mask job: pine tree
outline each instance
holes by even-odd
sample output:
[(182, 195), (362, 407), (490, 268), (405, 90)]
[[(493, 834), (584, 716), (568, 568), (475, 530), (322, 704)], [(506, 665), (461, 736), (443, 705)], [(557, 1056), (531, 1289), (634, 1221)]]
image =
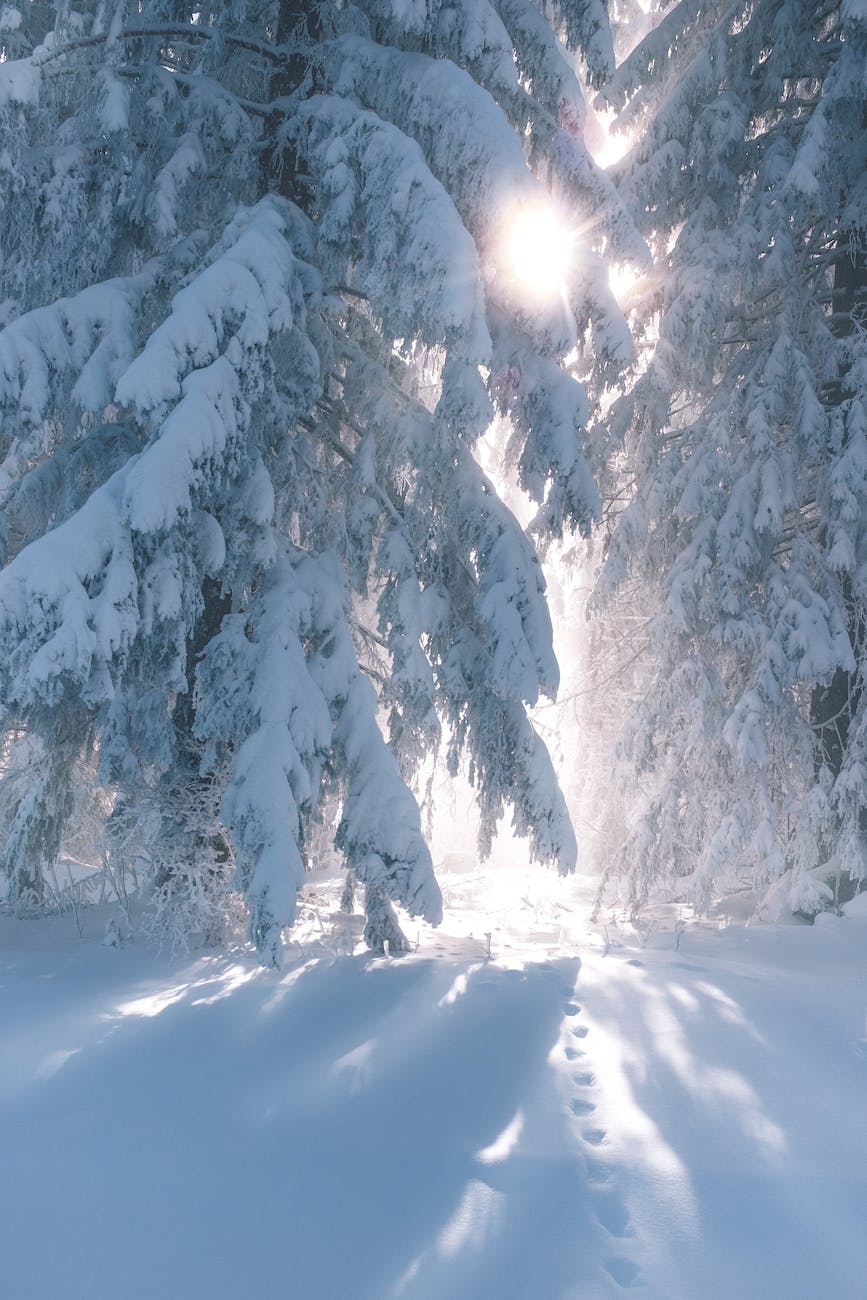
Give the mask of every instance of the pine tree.
[(864, 879), (865, 776), (864, 623), (867, 594), (867, 423), (865, 419), (867, 178), (867, 12), (858, 0), (806, 5), (785, 0), (726, 3), (683, 0), (666, 11), (608, 82), (601, 95), (635, 143), (613, 173), (656, 259), (637, 296), (633, 321), (646, 359), (610, 413), (611, 463), (621, 471), (602, 488), (612, 499), (628, 481), (628, 505), (617, 513), (596, 598), (601, 606), (630, 581), (650, 630), (639, 699), (620, 745), (634, 812), (619, 862), (637, 904), (660, 884), (704, 907), (715, 889), (739, 881), (774, 890), (795, 911), (810, 914), (833, 901), (831, 894)]
[[(41, 868), (58, 852), (71, 764), (82, 747), (99, 754), (100, 778), (115, 799), (114, 844), (127, 842), (139, 808), (168, 892), (205, 871), (221, 880), (227, 853), (250, 911), (250, 935), (265, 960), (276, 963), (304, 876), (311, 824), (334, 818), (336, 843), (368, 895), (368, 942), (400, 946), (393, 903), (436, 922), (441, 905), (410, 779), (446, 734), (451, 766), (467, 758), (481, 804), (483, 848), (507, 805), (536, 858), (574, 865), (575, 840), (550, 761), (525, 711), (559, 681), (538, 550), (548, 538), (591, 527), (600, 505), (580, 435), (594, 388), (611, 382), (631, 353), (628, 331), (607, 286), (601, 250), (637, 257), (642, 240), (582, 142), (583, 102), (571, 49), (596, 85), (612, 72), (612, 44), (601, 0), (552, 5), (550, 22), (527, 0), (474, 0), (460, 8), (382, 0), (219, 4), (64, 2), (3, 9), (0, 315), (1, 486), (6, 567), (0, 575), (0, 685), (5, 727), (32, 735), (51, 755), (50, 774), (21, 807), (4, 859), (13, 895), (39, 904)], [(540, 204), (559, 206), (581, 232), (562, 292), (529, 296), (502, 249), (510, 220)], [(496, 411), (510, 428), (509, 461), (538, 512), (529, 533), (522, 530), (472, 453)]]

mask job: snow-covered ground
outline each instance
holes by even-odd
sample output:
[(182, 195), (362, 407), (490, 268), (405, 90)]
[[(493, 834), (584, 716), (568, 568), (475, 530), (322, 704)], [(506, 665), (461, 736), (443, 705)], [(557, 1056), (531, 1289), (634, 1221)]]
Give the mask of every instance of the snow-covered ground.
[(172, 959), (136, 942), (118, 950), (99, 943), (108, 911), (82, 912), (83, 940), (72, 915), (38, 922), (0, 919), (0, 1293), (8, 1300), (586, 1300), (627, 1295), (662, 1300), (864, 1300), (867, 1284), (867, 895), (814, 927), (680, 926), (670, 917), (639, 935), (612, 917), (589, 923), (589, 884), (516, 869), (445, 874), (446, 921), (439, 931), (419, 930), (417, 952), (402, 960), (374, 959), (358, 951), (352, 923), (328, 933), (337, 884), (314, 885), (283, 973), (261, 971), (247, 954)]

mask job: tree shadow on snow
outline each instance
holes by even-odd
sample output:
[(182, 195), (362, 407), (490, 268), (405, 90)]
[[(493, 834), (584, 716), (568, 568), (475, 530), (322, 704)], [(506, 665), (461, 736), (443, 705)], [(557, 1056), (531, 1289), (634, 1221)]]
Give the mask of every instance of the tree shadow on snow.
[(54, 1073), (7, 1103), (0, 1122), (18, 1137), (7, 1144), (6, 1175), (15, 1187), (5, 1219), (13, 1256), (36, 1212), (52, 1222), (51, 1247), (34, 1259), (11, 1261), (24, 1279), (16, 1300), (55, 1294), (92, 1300), (182, 1295), (188, 1300), (255, 1294), (262, 1300), (343, 1300), (524, 1298), (603, 1295), (593, 1281), (599, 1227), (584, 1191), (582, 1159), (560, 1085), (562, 1029), (580, 963), (572, 959), (510, 971), (485, 962), (415, 960), (399, 962), (346, 959), (300, 963), (281, 976), (216, 958), (198, 963), (161, 988), (145, 982), (104, 1013)]
[(829, 1079), (829, 1065), (839, 1048), (832, 1027), (800, 1019), (796, 994), (784, 999), (770, 979), (742, 978), (683, 962), (656, 969), (641, 962), (608, 961), (588, 996), (592, 1017), (587, 1050), (604, 1084), (598, 1119), (607, 1132), (599, 1159), (607, 1165), (642, 1242), (645, 1271), (653, 1295), (725, 1300), (734, 1295), (809, 1296), (831, 1294), (854, 1298), (863, 1205), (863, 1157), (852, 1158), (849, 1148), (856, 1135), (849, 1118), (858, 1104), (841, 1090), (835, 1105), (824, 1100), (829, 1086), (844, 1088), (839, 1076)]

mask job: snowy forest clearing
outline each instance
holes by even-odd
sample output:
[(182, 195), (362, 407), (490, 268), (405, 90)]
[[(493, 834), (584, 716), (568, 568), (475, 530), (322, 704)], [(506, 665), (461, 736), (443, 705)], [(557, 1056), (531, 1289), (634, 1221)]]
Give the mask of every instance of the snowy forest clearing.
[(253, 1295), (259, 1300), (587, 1300), (624, 1295), (662, 1300), (859, 1299), (864, 1293), (867, 1198), (867, 1025), (867, 894), (814, 927), (663, 924), (638, 936), (613, 921), (590, 923), (591, 882), (501, 867), (486, 873), (443, 873), (445, 920), (440, 930), (411, 930), (418, 950), (399, 961), (369, 957), (346, 925), (331, 928), (340, 882), (321, 882), (302, 898), (300, 923), (281, 973), (261, 968), (248, 951), (178, 960), (136, 942), (118, 950), (100, 943), (108, 910), (84, 910), (81, 940), (72, 914), (37, 922), (0, 917), (0, 1224), (4, 1295), (12, 1300), (218, 1300)]
[[(199, 7), (168, 0), (54, 0), (0, 6), (0, 1133), (0, 1300), (400, 1300), (593, 1300), (628, 1292), (658, 1300), (863, 1300), (867, 1293), (865, 926), (867, 875), (867, 0), (460, 0), (236, 0)], [(524, 860), (594, 873), (568, 884), (527, 874)], [(640, 920), (590, 920), (596, 889)], [(507, 825), (506, 869), (477, 870)], [(460, 838), (451, 859), (435, 843), (441, 819)], [(475, 813), (437, 782), (470, 782)], [(748, 924), (817, 916), (816, 928)], [(334, 855), (349, 869), (345, 906)], [(737, 917), (717, 904), (739, 888)]]

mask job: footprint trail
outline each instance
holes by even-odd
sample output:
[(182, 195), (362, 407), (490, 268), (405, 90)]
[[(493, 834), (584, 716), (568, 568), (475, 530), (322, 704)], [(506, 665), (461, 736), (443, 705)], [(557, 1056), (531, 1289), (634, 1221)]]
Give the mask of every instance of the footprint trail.
[(608, 1141), (608, 1131), (599, 1124), (587, 1123), (597, 1110), (598, 1085), (597, 1074), (587, 1065), (592, 1063), (592, 1036), (589, 1026), (576, 1020), (582, 1013), (582, 1007), (573, 998), (573, 990), (564, 988), (564, 1029), (562, 1046), (568, 1084), (567, 1102), (578, 1129), (578, 1139), (584, 1150), (586, 1182), (594, 1217), (609, 1241), (611, 1253), (604, 1256), (602, 1266), (614, 1294), (641, 1286), (641, 1268), (629, 1253), (636, 1243), (634, 1231), (625, 1199), (616, 1184), (616, 1173), (610, 1164), (598, 1156)]

